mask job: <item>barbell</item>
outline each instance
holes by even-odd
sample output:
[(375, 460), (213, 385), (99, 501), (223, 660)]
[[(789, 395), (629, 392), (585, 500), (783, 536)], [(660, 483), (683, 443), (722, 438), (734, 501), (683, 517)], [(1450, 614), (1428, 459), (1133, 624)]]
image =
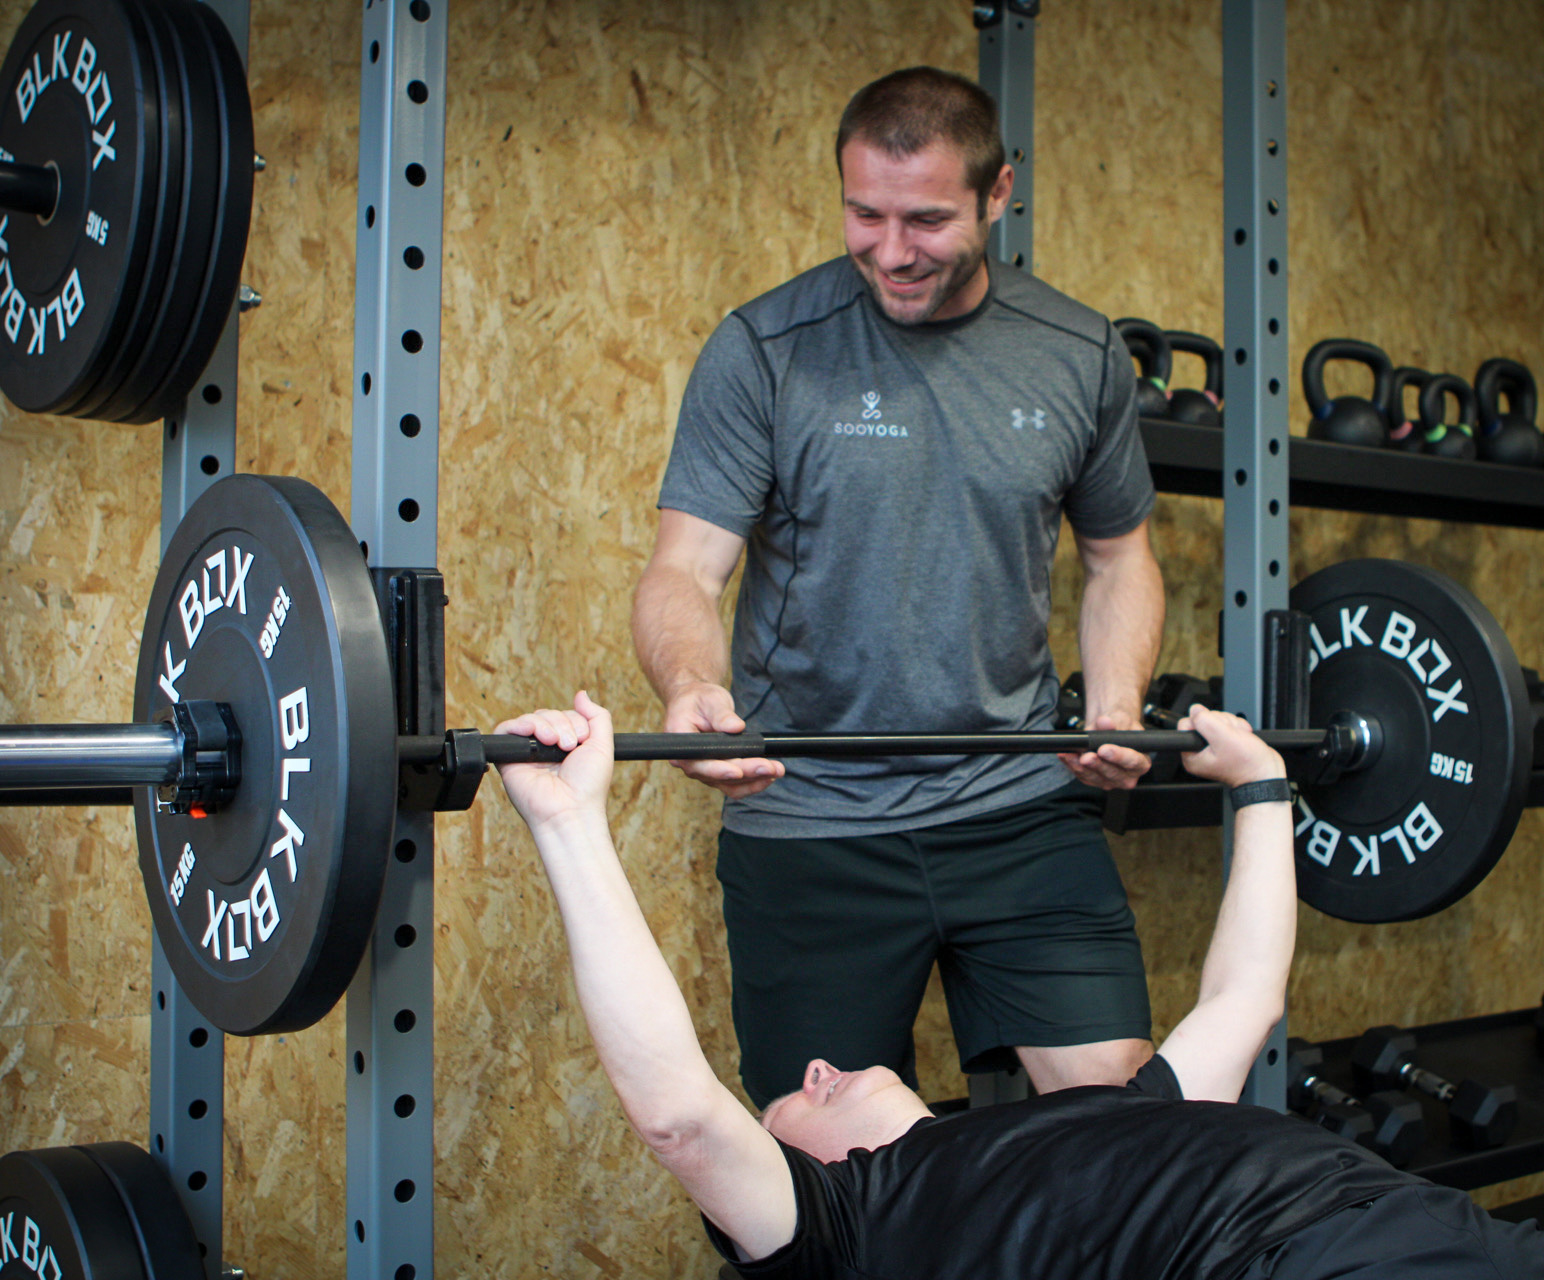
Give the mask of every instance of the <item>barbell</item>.
[[(170, 540), (147, 607), (130, 725), (0, 726), (0, 804), (107, 798), (132, 787), (142, 875), (157, 935), (180, 983), (200, 1012), (223, 1031), (247, 1035), (302, 1028), (325, 1016), (347, 988), (369, 941), (390, 857), (412, 857), (411, 846), (392, 844), (396, 805), (410, 775), (440, 774), (442, 809), (469, 806), (488, 764), (560, 760), (563, 753), (527, 738), (455, 729), (443, 735), (399, 736), (386, 635), (370, 573), (346, 519), (318, 489), (300, 479), (235, 475), (216, 483), (190, 508)], [(1327, 567), (1297, 585), (1291, 603), (1309, 615), (1309, 719), (1320, 728), (1266, 731), (1299, 784), (1294, 816), (1300, 897), (1343, 919), (1390, 922), (1442, 909), (1475, 887), (1505, 850), (1525, 801), (1532, 762), (1532, 718), (1522, 672), (1503, 632), (1472, 594), (1433, 571), (1399, 562), (1366, 560)], [(618, 760), (922, 755), (946, 763), (960, 754), (1087, 751), (1109, 742), (1146, 752), (1199, 749), (1200, 735), (1181, 731), (764, 734), (750, 728), (743, 734), (617, 734)]]

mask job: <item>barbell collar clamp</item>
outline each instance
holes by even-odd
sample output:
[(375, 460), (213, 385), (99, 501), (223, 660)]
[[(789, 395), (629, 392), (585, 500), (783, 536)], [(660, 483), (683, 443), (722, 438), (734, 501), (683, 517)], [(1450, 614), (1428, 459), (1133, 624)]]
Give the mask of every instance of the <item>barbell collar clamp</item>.
[(203, 699), (183, 699), (157, 713), (157, 722), (171, 724), (176, 731), (180, 754), (176, 776), (157, 787), (157, 804), (163, 811), (201, 816), (221, 809), (236, 796), (241, 774), (241, 734), (230, 705)]

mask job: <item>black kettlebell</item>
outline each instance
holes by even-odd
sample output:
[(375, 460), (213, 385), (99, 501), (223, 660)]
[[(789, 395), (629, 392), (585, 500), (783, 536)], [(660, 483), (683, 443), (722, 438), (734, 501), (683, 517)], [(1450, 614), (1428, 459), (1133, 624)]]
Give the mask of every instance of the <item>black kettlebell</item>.
[[(1475, 432), (1476, 412), (1476, 397), (1469, 385), (1457, 375), (1445, 373), (1431, 377), (1421, 392), (1419, 402), (1421, 424), (1425, 439), (1426, 452), (1435, 456), (1458, 460), (1473, 460), (1476, 456)], [(1450, 422), (1444, 421), (1445, 397), (1452, 394), (1459, 405), (1458, 421)]]
[[(1544, 464), (1544, 437), (1534, 424), (1537, 407), (1537, 388), (1531, 372), (1517, 361), (1499, 357), (1486, 360), (1478, 369), (1474, 383), (1480, 431), (1476, 442), (1479, 459), (1509, 465), (1535, 467)], [(1501, 414), (1500, 403), (1503, 395), (1507, 402), (1507, 413)]]
[(1136, 394), (1139, 417), (1162, 418), (1167, 417), (1169, 400), (1168, 383), (1172, 366), (1172, 351), (1162, 330), (1151, 322), (1135, 317), (1128, 317), (1114, 321), (1116, 330), (1120, 333), (1140, 371)]
[[(1381, 447), (1386, 436), (1385, 407), (1388, 403), (1393, 371), (1389, 357), (1375, 345), (1351, 339), (1326, 339), (1314, 344), (1305, 359), (1302, 374), (1304, 393), (1313, 417), (1307, 434), (1312, 438), (1368, 447)], [(1325, 390), (1324, 367), (1329, 360), (1348, 360), (1365, 365), (1373, 374), (1374, 384), (1372, 400), (1354, 396), (1345, 396), (1330, 400)]]
[(1164, 333), (1173, 351), (1201, 356), (1204, 363), (1204, 390), (1189, 388), (1170, 388), (1169, 415), (1174, 420), (1200, 426), (1217, 427), (1222, 425), (1221, 406), (1223, 386), (1223, 354), (1219, 345), (1204, 335), (1183, 331), (1168, 330)]
[(1408, 387), (1423, 388), (1432, 377), (1429, 372), (1410, 366), (1402, 366), (1393, 371), (1386, 417), (1388, 428), (1387, 443), (1389, 447), (1412, 453), (1424, 452), (1425, 446), (1424, 434), (1416, 421), (1409, 418), (1405, 411), (1404, 393)]

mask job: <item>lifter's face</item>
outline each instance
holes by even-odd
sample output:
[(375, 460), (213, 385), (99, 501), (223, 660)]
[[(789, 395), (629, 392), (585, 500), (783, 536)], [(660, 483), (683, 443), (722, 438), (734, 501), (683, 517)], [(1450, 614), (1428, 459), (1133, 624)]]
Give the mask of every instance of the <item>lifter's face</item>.
[(858, 1072), (842, 1072), (818, 1058), (807, 1065), (801, 1089), (770, 1102), (761, 1118), (762, 1126), (787, 1145), (794, 1146), (825, 1162), (845, 1159), (853, 1148), (871, 1149), (895, 1138), (915, 1121), (930, 1113), (920, 1099), (889, 1067), (875, 1066)]
[(870, 289), (875, 301), (893, 322), (910, 325), (965, 315), (981, 302), (987, 292), (986, 243), (991, 224), (1003, 213), (1012, 189), (1012, 169), (1005, 164), (987, 201), (986, 216), (978, 216), (978, 195), (966, 182), (964, 158), (955, 147), (937, 143), (907, 157), (896, 158), (856, 137), (842, 151), (844, 234), (849, 255)]

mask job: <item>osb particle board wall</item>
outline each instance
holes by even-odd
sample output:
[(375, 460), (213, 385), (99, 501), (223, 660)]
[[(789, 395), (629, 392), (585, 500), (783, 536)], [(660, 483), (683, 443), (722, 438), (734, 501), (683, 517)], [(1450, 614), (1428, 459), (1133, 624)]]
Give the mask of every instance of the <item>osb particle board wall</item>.
[[(451, 9), (445, 230), (440, 559), (450, 589), (450, 722), (482, 724), (587, 685), (629, 727), (653, 727), (657, 713), (626, 636), (629, 596), (653, 537), (653, 499), (683, 385), (701, 341), (730, 307), (840, 250), (830, 132), (851, 90), (885, 70), (923, 60), (974, 74), (977, 53), (966, 2), (640, 0), (624, 5), (466, 0)], [(1536, 6), (1427, 0), (1306, 0), (1289, 8), (1290, 333), (1294, 362), (1316, 338), (1343, 333), (1379, 341), (1395, 358), (1469, 374), (1486, 355), (1511, 354), (1540, 368), (1541, 79), (1529, 55), (1544, 33)], [(548, 895), (520, 826), (491, 786), (471, 814), (441, 820), (437, 856), (437, 1268), (440, 1275), (708, 1277), (715, 1270), (688, 1204), (638, 1151), (588, 1050)], [(1221, 333), (1220, 22), (1215, 3), (1056, 3), (1040, 19), (1037, 76), (1036, 262), (1046, 279), (1101, 309)], [(245, 277), (266, 300), (243, 324), (238, 466), (311, 478), (347, 511), (358, 23), (353, 6), (254, 0), (251, 74), (262, 174)], [(147, 1115), (149, 931), (126, 812), (4, 810), (0, 827), (0, 1148), (144, 1136)], [(0, 410), (0, 722), (126, 719), (145, 600), (156, 568), (159, 449), (155, 431), (32, 417)], [(1292, 1027), (1312, 1037), (1518, 1007), (1539, 998), (1544, 864), (1537, 814), (1527, 813), (1511, 852), (1474, 896), (1434, 920), (1356, 928), (1302, 910)], [(227, 1255), (257, 1277), (343, 1274), (343, 1036), (337, 1012), (314, 1029), (277, 1039), (227, 1042)], [(621, 851), (721, 1075), (735, 1072), (724, 950), (712, 864), (716, 809), (708, 794), (657, 764), (622, 768), (612, 809)], [(1305, 511), (1293, 515), (1293, 576), (1350, 555), (1390, 555), (1433, 565), (1471, 586), (1497, 614), (1525, 661), (1537, 664), (1541, 533)], [(1115, 842), (1144, 936), (1160, 1035), (1191, 1000), (1218, 888), (1215, 832), (1136, 833)], [(1170, 597), (1161, 669), (1214, 671), (1222, 522), (1214, 502), (1162, 497), (1152, 526)], [(918, 1031), (925, 1093), (938, 1098), (963, 1091), (936, 992)], [(1074, 669), (1078, 567), (1059, 561), (1054, 642), (1063, 670)], [(6, 4), (0, 34), (8, 39), (24, 7)], [(1307, 416), (1294, 385), (1294, 431)]]

